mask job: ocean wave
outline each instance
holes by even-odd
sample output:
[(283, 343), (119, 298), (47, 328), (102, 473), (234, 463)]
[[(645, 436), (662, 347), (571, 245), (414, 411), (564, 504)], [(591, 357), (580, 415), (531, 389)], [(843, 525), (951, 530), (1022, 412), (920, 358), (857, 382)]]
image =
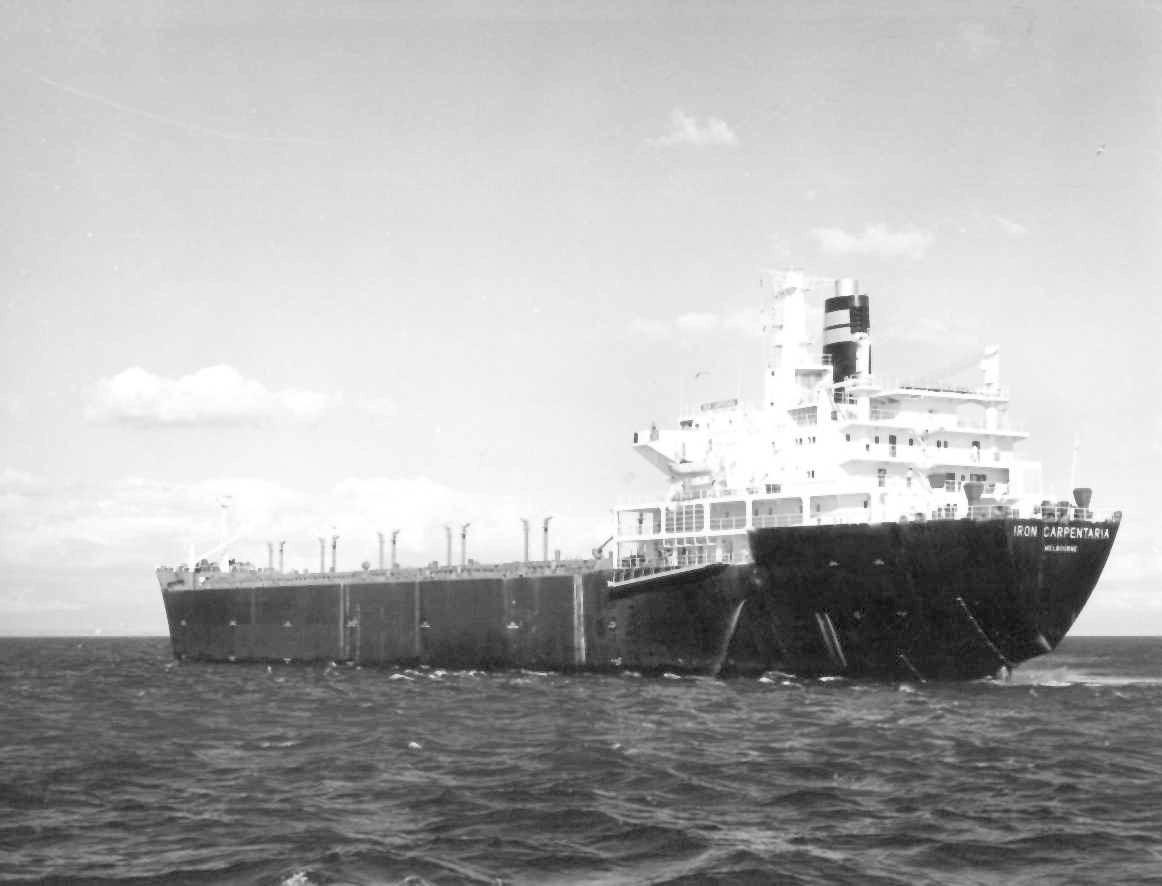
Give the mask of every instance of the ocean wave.
[(1155, 835), (1162, 830), (1162, 756), (1156, 738), (1162, 679), (1155, 646), (1078, 645), (1065, 665), (1018, 669), (1011, 680), (956, 684), (804, 680), (776, 672), (735, 680), (463, 671), (416, 668), (384, 670), (302, 665), (170, 666), (165, 641), (109, 642), (95, 661), (89, 648), (43, 641), (31, 647), (0, 641), (4, 717), (0, 724), (0, 846), (0, 880), (318, 886), (338, 884), (787, 882), (1100, 881), (1112, 870), (1126, 883), (1161, 864)]

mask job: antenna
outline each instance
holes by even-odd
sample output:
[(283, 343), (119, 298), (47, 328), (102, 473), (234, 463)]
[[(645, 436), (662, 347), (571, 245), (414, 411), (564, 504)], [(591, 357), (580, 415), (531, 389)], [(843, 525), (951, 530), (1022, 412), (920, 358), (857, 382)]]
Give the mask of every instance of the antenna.
[(549, 560), (549, 525), (554, 516), (550, 515), (543, 518), (543, 559), (546, 564)]
[(462, 568), (466, 565), (466, 547), (467, 531), (471, 524), (472, 523), (466, 523), (461, 525), (460, 534), (461, 547), (460, 550), (460, 564)]

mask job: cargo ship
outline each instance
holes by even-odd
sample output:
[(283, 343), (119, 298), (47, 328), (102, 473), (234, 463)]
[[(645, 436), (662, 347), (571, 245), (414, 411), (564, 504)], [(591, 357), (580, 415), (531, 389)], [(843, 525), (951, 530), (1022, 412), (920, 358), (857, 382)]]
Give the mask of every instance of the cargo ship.
[(451, 561), (451, 534), (445, 564), (409, 569), (385, 560), (382, 533), (378, 567), (344, 572), (327, 571), (322, 538), (319, 573), (288, 573), (270, 557), (265, 570), (230, 560), (224, 568), (206, 558), (157, 572), (176, 658), (218, 661), (340, 661), (368, 665), (732, 675), (781, 674), (901, 680), (971, 679), (996, 675), (1054, 649), (1071, 627), (1096, 586), (1121, 524), (1121, 511), (1093, 507), (1091, 489), (1077, 487), (1069, 499), (1042, 494), (1039, 464), (1019, 457), (1015, 448), (1028, 434), (1011, 426), (997, 347), (986, 348), (978, 364), (979, 381), (968, 385), (890, 379), (872, 372), (870, 299), (855, 280), (818, 281), (794, 270), (765, 278), (763, 402), (749, 405), (734, 397), (685, 408), (674, 427), (651, 425), (633, 433), (633, 448), (664, 476), (657, 496), (617, 506), (610, 539), (585, 560), (548, 559), (529, 559), (527, 522), (524, 560), (490, 565)]

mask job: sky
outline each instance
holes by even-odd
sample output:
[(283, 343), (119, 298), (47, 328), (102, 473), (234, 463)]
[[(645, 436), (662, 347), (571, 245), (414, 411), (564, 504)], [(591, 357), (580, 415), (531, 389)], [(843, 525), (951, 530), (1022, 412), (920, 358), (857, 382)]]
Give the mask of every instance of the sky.
[(416, 566), (444, 557), (444, 525), (469, 523), (468, 556), (489, 562), (522, 556), (521, 518), (552, 515), (550, 547), (581, 557), (608, 537), (615, 503), (663, 493), (665, 479), (631, 450), (633, 430), (676, 420), (679, 403), (760, 392), (759, 278), (766, 269), (795, 265), (818, 277), (858, 277), (870, 295), (876, 371), (926, 379), (974, 363), (984, 345), (998, 344), (1014, 422), (1031, 433), (1021, 452), (1043, 462), (1046, 487), (1066, 497), (1075, 439), (1080, 440), (1078, 480), (1126, 516), (1109, 565), (1075, 633), (1162, 634), (1162, 407), (1149, 392), (1158, 381), (1162, 291), (1162, 6), (1158, 3), (987, 4), (845, 3), (163, 3), (11, 3), (0, 10), (0, 487), (0, 634), (165, 634), (165, 619), (153, 570), (236, 537), (227, 554), (266, 565), (267, 541), (287, 540), (287, 568), (317, 566), (319, 536), (339, 535), (339, 568), (376, 560), (376, 532), (400, 529), (400, 562)]

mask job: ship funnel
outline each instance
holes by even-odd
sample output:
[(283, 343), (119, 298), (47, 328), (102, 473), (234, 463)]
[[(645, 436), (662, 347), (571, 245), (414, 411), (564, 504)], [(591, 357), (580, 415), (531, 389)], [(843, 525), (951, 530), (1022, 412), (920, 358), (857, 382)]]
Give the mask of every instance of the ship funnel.
[(984, 485), (981, 481), (968, 481), (961, 484), (969, 506), (970, 507), (977, 505), (980, 500)]
[(393, 571), (398, 569), (397, 550), (397, 540), (401, 529), (394, 529), (391, 534), (391, 568)]
[(543, 561), (547, 563), (549, 560), (549, 525), (552, 518), (551, 515), (544, 518), (543, 523)]
[(868, 296), (859, 292), (859, 282), (853, 279), (845, 278), (835, 281), (835, 296), (825, 299), (823, 330), (823, 351), (825, 359), (833, 366), (833, 382), (840, 383), (861, 371), (870, 372), (870, 350), (867, 340), (870, 333), (870, 306)]
[(382, 571), (384, 568), (384, 554), (385, 536), (383, 532), (377, 532), (378, 544), (378, 569)]
[(1089, 508), (1092, 497), (1092, 488), (1073, 488), (1073, 496), (1078, 508), (1085, 509)]

